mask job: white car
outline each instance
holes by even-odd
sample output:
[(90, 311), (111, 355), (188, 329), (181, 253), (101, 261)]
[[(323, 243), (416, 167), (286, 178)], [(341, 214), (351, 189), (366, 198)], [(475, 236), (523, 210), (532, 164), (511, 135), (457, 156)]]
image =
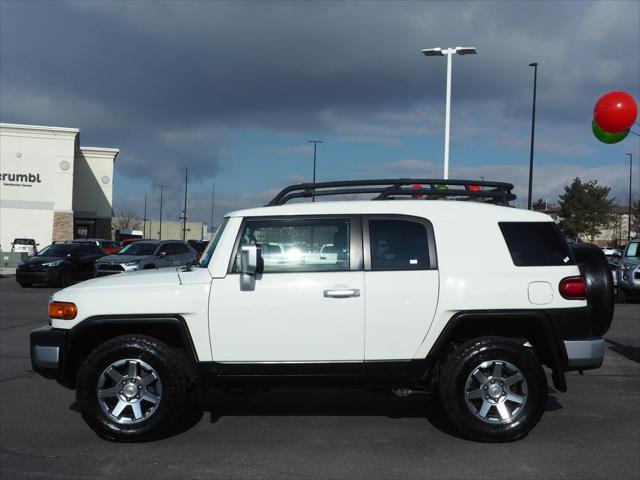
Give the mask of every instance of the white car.
[[(439, 396), (450, 422), (466, 437), (480, 441), (506, 441), (523, 437), (535, 426), (546, 408), (547, 380), (542, 365), (550, 367), (555, 389), (566, 391), (565, 371), (599, 368), (604, 356), (603, 336), (611, 323), (613, 291), (609, 267), (599, 248), (590, 246), (569, 247), (552, 219), (545, 214), (508, 207), (512, 185), (498, 182), (407, 179), (304, 184), (286, 188), (265, 207), (228, 213), (197, 266), (136, 272), (127, 275), (98, 278), (55, 292), (49, 306), (50, 326), (31, 332), (31, 356), (34, 370), (75, 390), (83, 419), (103, 438), (119, 441), (156, 439), (179, 419), (187, 391), (237, 385), (381, 386), (406, 392), (433, 392)], [(287, 203), (292, 198), (348, 193), (352, 189), (378, 196), (375, 201)], [(468, 189), (469, 185), (482, 185), (482, 191)]]
[(602, 250), (605, 256), (610, 256), (619, 257), (622, 255), (622, 251), (619, 249), (608, 247), (603, 247)]

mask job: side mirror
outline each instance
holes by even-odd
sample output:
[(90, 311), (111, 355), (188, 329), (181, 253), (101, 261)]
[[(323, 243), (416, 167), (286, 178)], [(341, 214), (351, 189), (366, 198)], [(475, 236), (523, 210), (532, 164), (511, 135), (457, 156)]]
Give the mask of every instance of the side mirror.
[(165, 257), (167, 256), (167, 252), (166, 251), (162, 251), (157, 254), (160, 257)]
[(255, 286), (256, 276), (262, 272), (263, 266), (261, 255), (261, 249), (259, 245), (248, 245), (241, 248), (241, 264), (240, 285), (241, 291), (251, 291), (255, 290)]

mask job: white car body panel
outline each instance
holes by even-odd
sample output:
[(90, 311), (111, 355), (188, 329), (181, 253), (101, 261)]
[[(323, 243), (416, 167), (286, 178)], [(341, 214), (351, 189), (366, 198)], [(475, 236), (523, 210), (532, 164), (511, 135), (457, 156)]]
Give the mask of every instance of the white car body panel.
[[(91, 280), (57, 292), (53, 300), (74, 302), (78, 307), (78, 317), (71, 321), (53, 320), (53, 327), (69, 329), (90, 316), (117, 314), (174, 314), (182, 316), (186, 321), (200, 361), (245, 362), (288, 362), (394, 360), (425, 357), (452, 316), (462, 310), (535, 309), (582, 307), (588, 304), (583, 300), (566, 300), (559, 295), (558, 286), (561, 278), (580, 275), (576, 265), (553, 267), (515, 267), (498, 225), (498, 221), (552, 222), (550, 216), (537, 212), (471, 202), (396, 200), (300, 203), (232, 212), (208, 267), (179, 272), (174, 268), (146, 271)], [(345, 272), (268, 273), (257, 279), (255, 291), (241, 291), (238, 275), (227, 273), (239, 229), (244, 217), (311, 215), (373, 214), (409, 215), (428, 219), (433, 225), (439, 270), (384, 272), (349, 271)], [(325, 298), (322, 291), (337, 288), (360, 289), (360, 296), (345, 299)], [(542, 301), (530, 297), (531, 282), (547, 282), (552, 288)]]

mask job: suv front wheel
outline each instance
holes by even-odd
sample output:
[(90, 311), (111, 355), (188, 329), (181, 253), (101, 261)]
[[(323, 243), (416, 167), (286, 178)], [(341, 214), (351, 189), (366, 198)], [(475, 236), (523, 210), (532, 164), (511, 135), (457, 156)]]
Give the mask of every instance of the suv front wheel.
[(105, 439), (123, 442), (150, 440), (161, 435), (180, 418), (185, 400), (187, 387), (187, 377), (183, 367), (183, 362), (177, 351), (155, 338), (142, 335), (124, 335), (110, 340), (98, 346), (83, 363), (78, 374), (76, 397), (84, 420), (99, 436)]
[(537, 357), (532, 350), (521, 343), (505, 337), (481, 337), (466, 342), (453, 351), (445, 362), (441, 372), (439, 391), (441, 403), (452, 425), (464, 436), (472, 440), (487, 442), (502, 442), (515, 440), (524, 436), (537, 424), (546, 407), (548, 388), (545, 374)]

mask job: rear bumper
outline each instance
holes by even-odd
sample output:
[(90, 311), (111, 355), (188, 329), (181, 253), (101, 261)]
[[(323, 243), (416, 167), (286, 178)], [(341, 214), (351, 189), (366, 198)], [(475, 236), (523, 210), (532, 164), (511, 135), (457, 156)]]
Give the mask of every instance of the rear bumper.
[(605, 343), (603, 337), (595, 337), (595, 338), (575, 340), (567, 340), (563, 341), (567, 359), (567, 365), (569, 369), (591, 369), (600, 368), (603, 362), (605, 351)]
[(67, 376), (68, 368), (71, 363), (71, 356), (68, 348), (67, 337), (68, 330), (55, 329), (51, 327), (43, 327), (32, 331), (30, 337), (30, 348), (31, 362), (33, 370), (40, 375), (46, 378), (55, 379), (60, 383), (66, 386), (71, 386), (72, 382)]

